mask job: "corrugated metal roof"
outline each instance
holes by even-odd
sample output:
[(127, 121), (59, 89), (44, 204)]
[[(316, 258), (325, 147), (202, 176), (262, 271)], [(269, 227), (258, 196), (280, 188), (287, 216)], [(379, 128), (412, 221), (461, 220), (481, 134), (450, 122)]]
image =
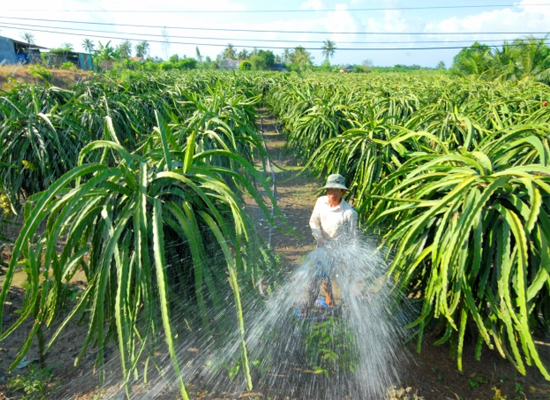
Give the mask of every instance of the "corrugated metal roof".
[(49, 49), (48, 47), (40, 46), (33, 44), (30, 45), (26, 42), (19, 40), (3, 36), (0, 36), (0, 38), (5, 39), (11, 40), (13, 43), (19, 46), (23, 46), (28, 47), (32, 50), (33, 49)]
[(239, 65), (241, 64), (242, 60), (236, 60), (224, 59), (219, 62), (219, 66), (221, 69), (226, 68), (238, 69)]

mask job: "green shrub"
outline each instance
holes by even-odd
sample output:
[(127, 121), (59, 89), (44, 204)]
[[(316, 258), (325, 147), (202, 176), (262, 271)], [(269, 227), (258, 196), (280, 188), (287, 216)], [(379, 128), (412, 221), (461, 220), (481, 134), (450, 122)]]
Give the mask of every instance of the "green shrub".
[(193, 58), (183, 58), (185, 59), (180, 59), (176, 65), (177, 70), (178, 69), (182, 69), (186, 70), (195, 69), (197, 66), (197, 61)]
[(71, 62), (65, 62), (61, 64), (61, 69), (66, 70), (75, 71), (77, 69), (76, 65)]
[(29, 71), (33, 77), (38, 78), (43, 80), (44, 82), (49, 83), (51, 82), (51, 71), (39, 64), (29, 65)]
[(248, 61), (243, 61), (239, 66), (239, 70), (243, 70), (241, 71), (247, 70), (247, 71), (252, 69), (252, 64)]
[(160, 70), (166, 71), (174, 69), (176, 66), (176, 64), (172, 62), (168, 61), (160, 64)]

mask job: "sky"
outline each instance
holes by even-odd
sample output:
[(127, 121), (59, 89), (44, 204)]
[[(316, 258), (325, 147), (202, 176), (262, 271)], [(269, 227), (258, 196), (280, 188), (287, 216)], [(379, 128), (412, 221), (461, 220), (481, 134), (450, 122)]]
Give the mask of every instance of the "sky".
[(390, 66), (401, 64), (434, 67), (442, 60), (448, 68), (452, 63), (453, 57), (463, 48), (477, 41), (493, 46), (501, 46), (504, 40), (510, 41), (528, 36), (545, 37), (550, 31), (550, 0), (458, 0), (446, 1), (424, 0), (281, 0), (277, 1), (243, 0), (203, 0), (199, 1), (165, 0), (152, 1), (134, 0), (26, 0), (23, 4), (12, 1), (2, 5), (0, 16), (0, 35), (20, 40), (23, 32), (33, 33), (37, 45), (48, 47), (60, 47), (65, 43), (71, 43), (75, 51), (82, 51), (82, 43), (85, 38), (93, 40), (97, 47), (99, 42), (115, 46), (125, 39), (130, 39), (135, 46), (141, 39), (150, 42), (150, 56), (167, 59), (172, 55), (196, 57), (197, 46), (202, 57), (209, 56), (214, 60), (230, 42), (237, 50), (268, 49), (279, 55), (287, 49), (303, 46), (310, 52), (317, 66), (326, 59), (322, 54), (323, 41), (330, 40), (336, 44), (336, 51), (329, 60), (331, 64), (361, 64), (368, 60), (375, 66)]

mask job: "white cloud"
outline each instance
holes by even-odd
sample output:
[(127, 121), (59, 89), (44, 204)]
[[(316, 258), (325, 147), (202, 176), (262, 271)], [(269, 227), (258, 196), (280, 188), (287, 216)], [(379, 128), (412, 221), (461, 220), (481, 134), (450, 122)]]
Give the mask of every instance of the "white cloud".
[[(334, 11), (329, 11), (323, 25), (328, 32), (355, 32), (361, 30), (360, 25), (353, 15), (348, 9), (347, 5), (343, 4), (337, 4)], [(349, 35), (335, 34), (334, 36), (334, 40), (349, 40)]]
[(325, 8), (321, 0), (308, 0), (300, 5), (302, 9), (307, 9), (320, 10)]
[(550, 12), (550, 7), (534, 6), (536, 7), (526, 6), (523, 4), (535, 4), (530, 0), (529, 2), (521, 1), (519, 10), (516, 8), (507, 8), (485, 12), (460, 18), (453, 17), (438, 22), (434, 21), (426, 26), (426, 31), (443, 32), (485, 32), (522, 31), (537, 31), (548, 32), (549, 28)]

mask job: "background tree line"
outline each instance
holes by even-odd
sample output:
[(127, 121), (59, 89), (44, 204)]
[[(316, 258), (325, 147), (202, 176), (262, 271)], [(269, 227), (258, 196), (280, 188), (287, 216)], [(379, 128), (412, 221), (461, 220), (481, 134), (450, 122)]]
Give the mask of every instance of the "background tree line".
[(511, 42), (504, 42), (501, 48), (490, 46), (476, 42), (470, 47), (462, 49), (453, 59), (452, 73), (463, 76), (472, 75), (477, 75), (490, 80), (508, 81), (533, 80), (550, 84), (550, 48), (546, 43), (547, 38), (539, 39), (531, 36), (521, 39), (517, 39)]

